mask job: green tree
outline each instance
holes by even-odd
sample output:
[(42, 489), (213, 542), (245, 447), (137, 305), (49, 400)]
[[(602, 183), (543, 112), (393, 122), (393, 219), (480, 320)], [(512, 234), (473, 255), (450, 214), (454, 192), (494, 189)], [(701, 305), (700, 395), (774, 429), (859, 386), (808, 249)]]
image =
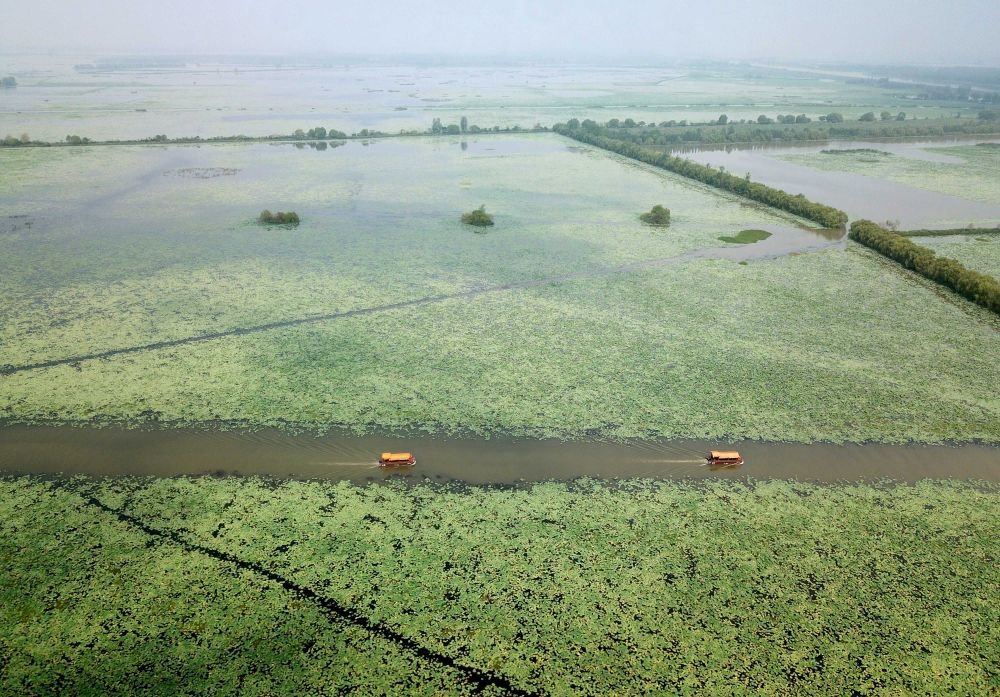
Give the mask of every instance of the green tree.
[(757, 121), (760, 124), (769, 124), (774, 123), (773, 119), (765, 115), (762, 114), (758, 116)]
[(859, 121), (866, 122), (872, 122), (876, 120), (876, 116), (875, 116), (874, 112), (866, 112), (859, 117)]
[(832, 123), (843, 123), (843, 115), (839, 113), (831, 113), (826, 116), (827, 122)]
[(663, 227), (669, 225), (670, 221), (670, 210), (659, 204), (653, 206), (649, 212), (644, 213), (639, 216), (641, 221), (650, 225)]
[(461, 133), (466, 133), (468, 130), (468, 120), (466, 116), (462, 116), (460, 120), (460, 129)]
[(462, 223), (478, 227), (486, 227), (494, 225), (494, 221), (493, 216), (485, 211), (485, 205), (481, 205), (480, 207), (464, 214), (460, 217)]
[(0, 79), (0, 87), (7, 88), (13, 88), (17, 86), (17, 80), (12, 76), (8, 76)]
[(882, 111), (880, 115), (881, 120), (883, 121), (887, 121), (892, 119), (892, 114), (888, 111)]
[(728, 116), (725, 114), (721, 114), (718, 118), (716, 123), (719, 125), (726, 125), (728, 122)]
[(906, 117), (906, 116), (905, 112), (900, 112), (896, 115), (895, 119), (898, 121), (905, 121)]
[(796, 116), (795, 121), (797, 123), (807, 123), (812, 122), (810, 118), (804, 114), (799, 114), (801, 115)]

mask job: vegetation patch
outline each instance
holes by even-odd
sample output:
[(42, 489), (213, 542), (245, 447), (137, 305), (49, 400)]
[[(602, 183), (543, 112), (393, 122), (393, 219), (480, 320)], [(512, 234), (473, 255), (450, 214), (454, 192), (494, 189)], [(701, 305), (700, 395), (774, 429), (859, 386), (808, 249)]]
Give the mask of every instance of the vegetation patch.
[(642, 222), (652, 226), (665, 227), (670, 224), (671, 214), (669, 209), (659, 204), (655, 204), (648, 212), (644, 213), (639, 216)]
[(485, 205), (481, 205), (480, 207), (466, 213), (462, 214), (461, 219), (462, 223), (478, 227), (488, 227), (494, 225), (494, 221), (493, 216), (485, 211)]
[(262, 224), (268, 224), (297, 225), (300, 221), (298, 214), (292, 211), (286, 212), (272, 212), (266, 209), (259, 214), (258, 221)]
[[(788, 441), (1000, 441), (1000, 366), (989, 352), (967, 350), (996, 341), (1000, 325), (993, 314), (970, 305), (935, 284), (922, 282), (881, 256), (852, 244), (846, 249), (739, 265), (723, 260), (699, 259), (606, 277), (586, 278), (443, 300), (297, 326), (16, 373), (0, 378), (0, 420), (27, 422), (112, 422), (138, 426), (152, 422), (197, 426), (220, 423), (322, 431), (337, 425), (357, 432), (506, 433), (525, 437), (754, 439)], [(922, 341), (900, 341), (900, 337), (920, 335)]]
[(853, 155), (864, 154), (886, 156), (890, 156), (892, 153), (880, 150), (868, 148), (857, 148), (853, 149), (825, 149), (820, 151), (821, 154), (828, 155)]
[(789, 482), (549, 482), (521, 490), (452, 486), (372, 485), (239, 479), (58, 479), (0, 478), (0, 633), (5, 659), (0, 688), (5, 694), (60, 692), (302, 694), (334, 692), (432, 694), (591, 694), (755, 691), (769, 693), (845, 694), (856, 688), (988, 694), (1000, 669), (996, 652), (1000, 623), (996, 603), (999, 500), (995, 486), (932, 481), (910, 486), (820, 486)]
[(199, 179), (211, 179), (224, 176), (234, 176), (239, 172), (239, 168), (229, 167), (192, 167), (190, 168), (181, 168), (164, 172), (165, 175), (170, 174), (181, 177)]
[(1000, 227), (990, 228), (979, 228), (971, 227), (946, 229), (920, 229), (900, 231), (895, 231), (900, 235), (908, 237), (934, 237), (957, 236), (980, 235), (1000, 235)]
[(736, 244), (751, 244), (769, 238), (772, 233), (762, 230), (750, 229), (740, 231), (736, 236), (721, 236), (718, 239), (724, 242)]

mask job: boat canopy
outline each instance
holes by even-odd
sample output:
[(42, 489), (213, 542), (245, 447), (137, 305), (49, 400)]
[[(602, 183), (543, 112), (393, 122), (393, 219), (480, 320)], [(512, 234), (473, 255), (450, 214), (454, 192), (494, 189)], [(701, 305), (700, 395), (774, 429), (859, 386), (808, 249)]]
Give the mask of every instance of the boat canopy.
[(400, 453), (383, 452), (380, 458), (384, 461), (408, 461), (413, 458), (412, 454), (408, 452)]
[(710, 459), (715, 460), (737, 460), (741, 459), (739, 452), (733, 451), (716, 451), (712, 450), (710, 453)]

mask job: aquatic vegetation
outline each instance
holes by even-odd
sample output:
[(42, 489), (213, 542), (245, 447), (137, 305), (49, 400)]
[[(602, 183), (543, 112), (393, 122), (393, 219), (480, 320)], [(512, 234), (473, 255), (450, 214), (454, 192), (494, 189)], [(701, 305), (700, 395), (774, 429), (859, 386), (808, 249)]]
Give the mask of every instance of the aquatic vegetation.
[(670, 222), (670, 210), (659, 204), (656, 204), (647, 212), (640, 215), (639, 217), (641, 221), (649, 225), (658, 226), (667, 226)]
[(345, 483), (226, 479), (60, 479), (0, 478), (0, 598), (0, 635), (6, 659), (0, 691), (14, 693), (105, 686), (108, 691), (174, 694), (182, 691), (263, 694), (338, 691), (461, 694), (483, 689), (488, 693), (603, 694), (747, 689), (767, 693), (841, 694), (862, 685), (890, 691), (987, 693), (998, 670), (996, 588), (1000, 500), (995, 486), (925, 481), (914, 486), (816, 485), (787, 482), (549, 482), (521, 490), (431, 485), (353, 486)]
[(995, 279), (1000, 279), (1000, 235), (993, 234), (988, 230), (967, 230), (964, 235), (953, 235), (937, 237), (916, 237), (914, 241), (934, 251), (939, 255), (955, 259), (968, 268), (991, 276)]
[(939, 256), (931, 249), (914, 242), (914, 238), (898, 235), (869, 221), (862, 220), (851, 223), (849, 238), (873, 249), (909, 269), (956, 292), (981, 306), (1000, 314), (1000, 282), (994, 277), (965, 268), (961, 263), (951, 258)]
[(458, 297), (311, 324), (17, 373), (0, 378), (0, 419), (31, 422), (91, 422), (265, 425), (322, 431), (336, 424), (361, 432), (405, 431), (494, 433), (571, 438), (677, 437), (809, 441), (1000, 441), (1000, 366), (989, 353), (967, 348), (992, 344), (1000, 327), (995, 316), (928, 282), (924, 284), (894, 263), (853, 244), (847, 249), (739, 264), (720, 259), (694, 259), (626, 273)]
[(801, 194), (792, 195), (782, 190), (751, 181), (749, 176), (739, 177), (731, 174), (722, 169), (717, 170), (688, 159), (671, 155), (668, 150), (657, 149), (630, 139), (618, 129), (602, 128), (594, 124), (589, 127), (570, 128), (564, 125), (557, 125), (552, 129), (563, 135), (681, 175), (812, 221), (826, 228), (840, 227), (848, 221), (847, 214), (835, 208), (808, 200)]
[(890, 153), (882, 150), (867, 148), (843, 148), (839, 149), (824, 149), (820, 151), (820, 154), (829, 155), (856, 155), (860, 154), (877, 155), (889, 156)]
[[(12, 222), (0, 228), (0, 334), (0, 364), (27, 364), (298, 318), (344, 312), (674, 256), (714, 244), (715, 237), (748, 227), (789, 226), (788, 221), (765, 210), (748, 208), (673, 176), (627, 166), (597, 151), (573, 152), (552, 136), (495, 137), (470, 142), (467, 152), (432, 139), (396, 140), (368, 148), (353, 142), (321, 157), (278, 146), (229, 145), (212, 148), (190, 147), (0, 151), (0, 215), (30, 215), (30, 232)], [(242, 221), (262, 198), (303, 215), (294, 237), (249, 234)], [(455, 210), (466, 210), (487, 197), (508, 214), (502, 236), (455, 237)], [(665, 194), (689, 212), (674, 221), (670, 237), (651, 238), (632, 212)], [(203, 179), (162, 175), (180, 168), (237, 170), (234, 175)], [(414, 161), (422, 162), (421, 177), (411, 176)], [(406, 268), (406, 274), (386, 273), (386, 268)]]
[[(972, 236), (1000, 234), (1000, 227), (988, 228), (978, 228), (971, 226), (966, 227), (947, 229), (927, 229), (899, 230), (895, 231), (897, 234), (909, 237), (932, 237), (955, 236)], [(926, 244), (927, 240), (922, 240), (921, 243)]]
[(926, 148), (926, 156), (920, 157), (886, 154), (876, 157), (860, 152), (833, 157), (828, 157), (820, 153), (782, 155), (781, 159), (820, 170), (844, 172), (897, 182), (918, 189), (934, 191), (970, 200), (991, 203), (1000, 202), (1000, 179), (996, 176), (1000, 165), (1000, 150), (970, 144), (964, 145)]
[(724, 242), (736, 244), (751, 244), (771, 237), (771, 233), (764, 230), (747, 229), (740, 231), (736, 236), (723, 236), (718, 239)]

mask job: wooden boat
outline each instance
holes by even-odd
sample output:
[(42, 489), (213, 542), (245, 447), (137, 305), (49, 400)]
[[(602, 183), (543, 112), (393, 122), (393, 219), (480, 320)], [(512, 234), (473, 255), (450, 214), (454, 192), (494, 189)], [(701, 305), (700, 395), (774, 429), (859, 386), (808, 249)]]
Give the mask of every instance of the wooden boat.
[(413, 454), (408, 452), (399, 453), (383, 452), (378, 461), (380, 467), (407, 467), (415, 465), (416, 460)]
[(708, 465), (727, 466), (737, 466), (741, 465), (745, 462), (739, 452), (733, 451), (718, 451), (712, 450), (706, 457), (706, 462)]

